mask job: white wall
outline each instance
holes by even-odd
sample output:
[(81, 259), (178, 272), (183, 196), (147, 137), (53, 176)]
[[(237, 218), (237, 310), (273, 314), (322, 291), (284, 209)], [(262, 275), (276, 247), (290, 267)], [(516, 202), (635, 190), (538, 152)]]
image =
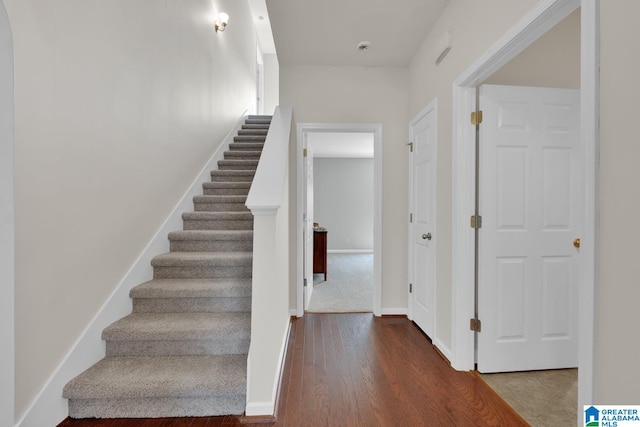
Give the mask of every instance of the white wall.
[(279, 67), (277, 55), (273, 54), (263, 54), (264, 68), (264, 114), (272, 115), (275, 109), (275, 107), (279, 105)]
[[(382, 206), (382, 310), (393, 310), (397, 309), (406, 310), (407, 304), (406, 284), (407, 280), (407, 233), (406, 229), (407, 211), (407, 152), (408, 126), (407, 103), (408, 95), (407, 68), (332, 67), (325, 66), (280, 66), (280, 103), (294, 108), (294, 121), (298, 123), (379, 123), (383, 124), (382, 149)], [(295, 209), (297, 204), (294, 184), (291, 193), (292, 218), (296, 218)], [(292, 145), (290, 173), (296, 174), (295, 159), (296, 146)], [(296, 308), (296, 288), (292, 280), (290, 308)], [(295, 221), (289, 232), (296, 236)], [(291, 277), (296, 278), (296, 273), (292, 270)], [(290, 182), (295, 183), (295, 176)]]
[[(247, 1), (222, 0), (107, 2), (71, 0), (5, 0), (15, 42), (16, 298), (15, 302), (16, 372), (16, 417), (20, 418), (45, 382), (139, 254), (205, 162), (244, 111), (255, 105), (256, 40)], [(227, 32), (216, 34), (211, 24), (213, 14), (223, 10), (232, 17)]]
[(580, 8), (571, 14), (486, 80), (487, 84), (530, 86), (580, 89)]
[(640, 57), (637, 53), (640, 40), (640, 27), (637, 22), (640, 15), (640, 2), (633, 0), (620, 0), (615, 2), (601, 1), (601, 74), (599, 208), (599, 255), (596, 327), (597, 333), (596, 370), (595, 374), (596, 388), (595, 398), (597, 403), (622, 404), (637, 404), (640, 400), (640, 368), (638, 361), (640, 346), (635, 328), (640, 322), (640, 311), (637, 306), (640, 298), (638, 250), (637, 243), (640, 239), (640, 232), (633, 214), (640, 209), (637, 187), (640, 180), (640, 170), (637, 165), (640, 154), (637, 123), (636, 105), (640, 95), (640, 83), (637, 78), (640, 67)]
[(315, 157), (313, 182), (314, 188), (314, 221), (328, 229), (328, 250), (373, 250), (373, 244), (374, 170), (373, 159), (359, 158), (321, 158)]
[(14, 279), (14, 147), (13, 122), (14, 110), (13, 79), (13, 43), (8, 19), (4, 5), (0, 0), (0, 426), (11, 426), (14, 421)]
[[(411, 63), (409, 69), (409, 114), (412, 118), (431, 101), (437, 97), (439, 110), (438, 114), (437, 205), (437, 214), (438, 221), (436, 233), (439, 238), (436, 259), (438, 265), (436, 283), (437, 307), (436, 336), (442, 344), (451, 349), (451, 343), (452, 223), (452, 133), (452, 82), (527, 12), (536, 4), (536, 0), (524, 0), (515, 2), (507, 0), (492, 0), (480, 2), (472, 0), (451, 0)], [(434, 62), (438, 54), (436, 46), (443, 34), (449, 30), (453, 48), (437, 67)]]

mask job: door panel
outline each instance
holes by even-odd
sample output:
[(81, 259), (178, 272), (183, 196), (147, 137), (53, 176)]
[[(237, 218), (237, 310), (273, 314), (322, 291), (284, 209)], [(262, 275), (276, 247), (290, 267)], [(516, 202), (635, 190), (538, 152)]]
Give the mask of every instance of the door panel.
[(436, 173), (435, 157), (436, 143), (435, 120), (435, 107), (426, 110), (413, 120), (410, 126), (410, 132), (414, 150), (411, 154), (410, 179), (410, 195), (412, 218), (409, 230), (410, 242), (409, 276), (414, 289), (409, 300), (410, 312), (410, 318), (428, 335), (434, 338), (435, 328), (435, 217)]
[(479, 233), (479, 316), (483, 329), (478, 335), (478, 371), (495, 372), (577, 367), (577, 306), (579, 250), (572, 246), (573, 239), (579, 237), (583, 196), (580, 181), (581, 166), (579, 146), (579, 91), (573, 90), (485, 85), (481, 87), (480, 102), (484, 117), (480, 130), (480, 212), (484, 221)]
[(306, 177), (305, 198), (305, 209), (304, 234), (305, 238), (304, 247), (304, 277), (306, 280), (306, 285), (304, 288), (304, 309), (307, 309), (313, 292), (313, 268), (314, 236), (313, 232), (314, 214), (314, 196), (313, 192), (314, 188), (313, 157), (313, 153), (311, 148), (306, 147), (306, 157), (304, 157), (304, 172)]

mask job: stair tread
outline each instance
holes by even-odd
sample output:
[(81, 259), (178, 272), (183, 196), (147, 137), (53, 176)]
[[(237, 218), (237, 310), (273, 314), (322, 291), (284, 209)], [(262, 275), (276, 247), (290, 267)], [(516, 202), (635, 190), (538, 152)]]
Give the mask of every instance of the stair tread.
[(243, 265), (251, 264), (253, 255), (252, 252), (171, 252), (159, 255), (153, 258), (151, 262), (152, 266), (157, 267), (189, 267), (202, 266), (207, 267), (216, 266)]
[(252, 159), (225, 159), (223, 160), (219, 160), (218, 163), (220, 165), (256, 165), (258, 164), (258, 160)]
[(255, 174), (255, 170), (213, 170), (212, 172), (211, 170), (211, 175), (234, 175), (251, 176)]
[(130, 294), (130, 298), (218, 298), (251, 297), (251, 279), (247, 278), (220, 278), (218, 279), (154, 279), (137, 286), (131, 289)]
[(118, 341), (164, 341), (201, 340), (220, 338), (229, 339), (250, 339), (250, 312), (179, 312), (177, 313), (133, 313), (113, 323), (103, 330), (102, 336), (103, 340)]
[(252, 182), (203, 182), (203, 188), (220, 189), (246, 189), (251, 187)]
[(193, 201), (197, 203), (200, 202), (210, 203), (214, 202), (229, 203), (245, 203), (247, 196), (245, 195), (199, 195), (193, 197)]
[(138, 398), (183, 397), (231, 395), (244, 395), (246, 388), (246, 355), (207, 355), (203, 356), (165, 356), (161, 357), (133, 356), (106, 357), (72, 380), (64, 387), (63, 396), (69, 399), (115, 399)]
[(253, 240), (253, 230), (181, 230), (179, 231), (174, 231), (169, 233), (169, 240)]
[(235, 220), (249, 220), (253, 219), (253, 214), (250, 212), (215, 212), (197, 211), (195, 212), (185, 212), (182, 214), (182, 218), (188, 220), (222, 220), (226, 219)]

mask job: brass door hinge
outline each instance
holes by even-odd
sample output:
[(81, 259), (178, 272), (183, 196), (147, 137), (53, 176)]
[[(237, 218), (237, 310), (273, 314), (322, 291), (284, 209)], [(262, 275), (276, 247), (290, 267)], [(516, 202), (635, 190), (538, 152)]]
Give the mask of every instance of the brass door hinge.
[(409, 293), (412, 293), (413, 289), (412, 283), (410, 283), (409, 286)]
[(472, 215), (470, 219), (470, 222), (471, 228), (478, 229), (482, 227), (482, 216), (478, 215)]
[(471, 112), (471, 124), (475, 126), (476, 126), (482, 123), (483, 119), (483, 112), (481, 111)]
[(307, 158), (305, 157), (307, 157), (307, 148), (304, 148), (303, 151), (303, 157)]
[(470, 330), (472, 331), (479, 332), (477, 333), (481, 332), (481, 321), (478, 319), (473, 318), (471, 319), (470, 320)]
[(414, 214), (410, 213), (410, 218), (409, 216), (410, 223), (413, 223), (413, 215)]
[(413, 142), (410, 142), (407, 144), (410, 148), (410, 152), (413, 152), (414, 148), (414, 146)]

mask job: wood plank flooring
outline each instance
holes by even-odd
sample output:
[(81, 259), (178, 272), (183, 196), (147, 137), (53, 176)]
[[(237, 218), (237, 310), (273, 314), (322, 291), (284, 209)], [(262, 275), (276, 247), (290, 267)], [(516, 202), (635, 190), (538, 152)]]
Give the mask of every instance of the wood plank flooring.
[(500, 426), (528, 426), (525, 421), (476, 375), (469, 372), (457, 372), (450, 367), (416, 326), (405, 317), (390, 317), (376, 318), (369, 314), (308, 314), (302, 319), (293, 319), (282, 384), (276, 424), (242, 424), (237, 416), (218, 417), (159, 419), (65, 420), (58, 427), (151, 427), (284, 426)]

